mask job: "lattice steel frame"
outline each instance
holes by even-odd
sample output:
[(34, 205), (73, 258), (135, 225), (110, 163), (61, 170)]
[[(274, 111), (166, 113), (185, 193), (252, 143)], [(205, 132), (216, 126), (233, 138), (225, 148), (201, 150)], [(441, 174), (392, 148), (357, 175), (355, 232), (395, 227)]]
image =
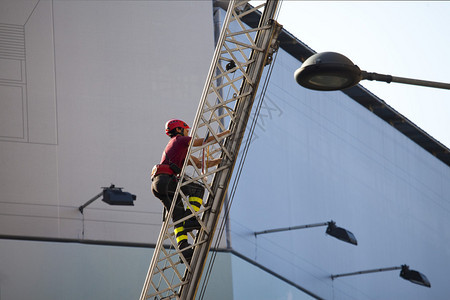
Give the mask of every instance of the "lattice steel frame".
[[(201, 138), (205, 140), (211, 135), (216, 139), (199, 147), (189, 147), (188, 156), (194, 166), (187, 168), (188, 158), (183, 166), (175, 197), (180, 195), (185, 205), (193, 214), (173, 223), (170, 217), (163, 223), (141, 295), (140, 299), (194, 299), (204, 265), (210, 248), (231, 177), (262, 74), (264, 66), (270, 63), (273, 52), (277, 50), (277, 37), (282, 27), (273, 20), (278, 6), (278, 1), (270, 0), (252, 9), (248, 2), (232, 0), (229, 5), (193, 125), (191, 134), (194, 139)], [(197, 217), (202, 227), (196, 235), (190, 233), (190, 237), (193, 241), (194, 254), (190, 264), (186, 261), (177, 245), (173, 230), (174, 226), (194, 215)], [(203, 183), (206, 191), (204, 206), (196, 213), (188, 202), (188, 196), (181, 191), (181, 187), (194, 181)], [(241, 18), (258, 9), (264, 10), (257, 28), (248, 28)], [(195, 156), (204, 162), (208, 159), (222, 158), (221, 164), (208, 170), (205, 164), (198, 169), (190, 156)], [(231, 130), (228, 135), (218, 138), (218, 134), (227, 129)], [(168, 215), (172, 215), (174, 208), (174, 201)]]

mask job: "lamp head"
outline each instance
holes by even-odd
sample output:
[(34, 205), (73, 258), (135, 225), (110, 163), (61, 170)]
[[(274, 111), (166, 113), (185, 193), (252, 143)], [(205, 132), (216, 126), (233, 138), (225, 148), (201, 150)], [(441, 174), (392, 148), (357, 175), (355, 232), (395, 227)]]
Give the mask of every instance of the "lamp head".
[(425, 275), (417, 271), (408, 269), (410, 267), (406, 265), (402, 265), (401, 268), (400, 277), (413, 283), (424, 286), (428, 287), (432, 287), (429, 281)]
[(110, 205), (127, 205), (134, 206), (133, 200), (134, 201), (136, 200), (136, 196), (132, 194), (127, 192), (123, 192), (121, 188), (117, 188), (113, 186), (112, 186), (108, 188), (104, 188), (103, 193), (103, 198), (102, 200), (106, 203)]
[(356, 245), (357, 245), (357, 241), (354, 235), (349, 231), (343, 228), (337, 227), (335, 222), (334, 221), (330, 221), (326, 230), (326, 233), (338, 239), (351, 244)]
[(300, 68), (295, 71), (294, 76), (297, 83), (306, 88), (315, 90), (326, 91), (330, 91), (339, 90), (351, 87), (357, 84), (362, 78), (361, 71), (358, 66), (354, 65), (352, 61), (343, 55), (333, 52), (325, 52), (315, 54), (306, 59)]

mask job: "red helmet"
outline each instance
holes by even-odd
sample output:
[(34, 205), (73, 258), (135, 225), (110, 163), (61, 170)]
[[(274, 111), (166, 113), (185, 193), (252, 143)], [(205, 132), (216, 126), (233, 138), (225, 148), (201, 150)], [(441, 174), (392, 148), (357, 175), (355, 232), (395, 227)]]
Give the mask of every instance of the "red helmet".
[(176, 119), (172, 119), (168, 121), (167, 121), (165, 125), (165, 130), (166, 134), (170, 136), (169, 132), (176, 128), (183, 128), (188, 129), (190, 128), (184, 121)]

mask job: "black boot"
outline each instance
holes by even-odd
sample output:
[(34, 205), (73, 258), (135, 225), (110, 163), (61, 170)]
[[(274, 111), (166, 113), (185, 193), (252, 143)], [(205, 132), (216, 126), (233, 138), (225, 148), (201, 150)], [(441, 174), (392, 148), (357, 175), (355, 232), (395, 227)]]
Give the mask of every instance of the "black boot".
[[(182, 241), (182, 242), (178, 244), (178, 246), (181, 251), (181, 253), (187, 262), (190, 263), (191, 260), (193, 255), (193, 248), (191, 248), (189, 243), (186, 241)], [(181, 262), (182, 260), (180, 256)]]

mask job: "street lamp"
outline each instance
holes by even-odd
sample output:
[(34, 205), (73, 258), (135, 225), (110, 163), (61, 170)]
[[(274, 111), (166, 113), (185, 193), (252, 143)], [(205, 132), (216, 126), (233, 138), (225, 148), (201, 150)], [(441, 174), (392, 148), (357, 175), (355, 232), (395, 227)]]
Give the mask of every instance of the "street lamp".
[(417, 271), (409, 269), (409, 266), (405, 265), (400, 265), (402, 266), (375, 269), (360, 271), (350, 273), (338, 274), (329, 276), (333, 279), (340, 277), (365, 274), (370, 273), (389, 271), (396, 270), (401, 270), (399, 276), (404, 279), (416, 284), (428, 287), (432, 287), (429, 281), (425, 275)]
[(294, 77), (298, 84), (309, 89), (324, 91), (332, 91), (345, 89), (353, 86), (357, 84), (362, 80), (371, 80), (387, 82), (387, 83), (394, 82), (422, 86), (444, 89), (450, 89), (450, 83), (445, 83), (421, 80), (399, 77), (363, 71), (349, 59), (343, 55), (335, 52), (324, 52), (315, 54), (306, 59), (300, 68), (295, 71)]
[(79, 211), (83, 214), (84, 208), (86, 207), (99, 198), (103, 196), (102, 200), (106, 203), (110, 205), (125, 205), (132, 206), (135, 204), (132, 202), (136, 200), (136, 196), (131, 194), (127, 192), (123, 192), (121, 188), (116, 187), (112, 183), (110, 187), (103, 187), (101, 192), (86, 202), (86, 203), (79, 207)]
[(327, 222), (319, 223), (304, 225), (297, 226), (272, 229), (257, 232), (253, 232), (255, 236), (262, 234), (272, 233), (277, 232), (295, 230), (323, 226), (328, 226), (325, 233), (342, 241), (355, 245), (357, 245), (357, 241), (354, 235), (349, 231), (341, 227), (337, 227), (335, 222), (331, 220), (331, 221)]

